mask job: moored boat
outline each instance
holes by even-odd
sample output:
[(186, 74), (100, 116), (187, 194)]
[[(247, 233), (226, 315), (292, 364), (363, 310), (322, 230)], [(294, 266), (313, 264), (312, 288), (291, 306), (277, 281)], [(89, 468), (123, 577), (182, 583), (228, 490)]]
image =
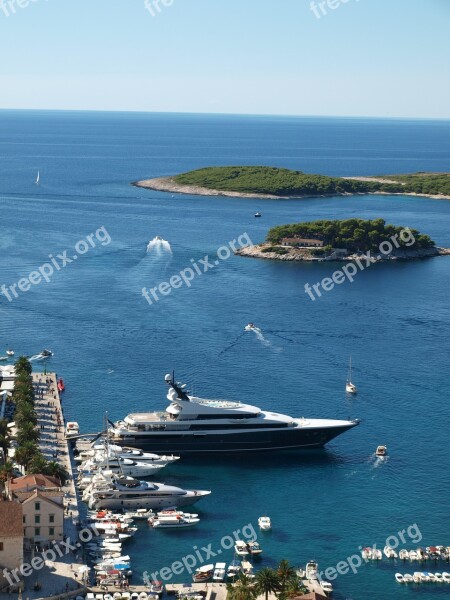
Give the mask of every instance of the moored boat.
[(271, 519), (267, 516), (262, 516), (258, 518), (258, 524), (259, 526), (262, 531), (267, 531), (271, 529)]
[(209, 565), (204, 565), (195, 570), (193, 577), (193, 581), (198, 583), (202, 583), (210, 580), (214, 573), (214, 564), (207, 564)]
[(226, 575), (226, 563), (216, 563), (213, 575), (213, 581), (222, 582), (224, 579)]

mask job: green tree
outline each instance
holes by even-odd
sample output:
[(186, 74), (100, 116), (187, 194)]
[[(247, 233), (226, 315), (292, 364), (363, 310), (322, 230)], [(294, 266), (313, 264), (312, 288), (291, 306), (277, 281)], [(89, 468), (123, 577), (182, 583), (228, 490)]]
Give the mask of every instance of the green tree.
[(63, 466), (59, 463), (55, 461), (48, 461), (46, 464), (42, 473), (43, 474), (57, 478), (60, 482), (62, 486), (69, 479), (69, 474)]
[(27, 470), (36, 455), (39, 454), (39, 449), (36, 443), (32, 441), (26, 441), (17, 448), (14, 457), (16, 462)]
[(257, 596), (257, 589), (245, 574), (240, 573), (238, 580), (233, 584), (227, 584), (228, 598), (230, 600), (254, 600)]
[(263, 594), (266, 600), (268, 600), (268, 597), (271, 592), (275, 593), (280, 590), (280, 578), (278, 574), (275, 570), (265, 567), (256, 573), (255, 584), (255, 588), (258, 594)]
[(38, 430), (33, 423), (29, 422), (25, 422), (20, 424), (18, 428), (17, 436), (16, 437), (19, 444), (21, 446), (28, 442), (34, 443), (36, 445), (40, 438), (40, 434)]
[(27, 375), (31, 375), (32, 371), (32, 366), (27, 357), (23, 356), (22, 356), (17, 359), (15, 363), (15, 367), (16, 373), (23, 372), (29, 374)]

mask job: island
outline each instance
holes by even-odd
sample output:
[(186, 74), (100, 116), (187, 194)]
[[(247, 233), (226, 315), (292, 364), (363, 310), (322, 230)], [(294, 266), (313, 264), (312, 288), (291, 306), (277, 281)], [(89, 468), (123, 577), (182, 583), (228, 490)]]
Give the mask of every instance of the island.
[(257, 245), (240, 248), (235, 253), (241, 256), (288, 261), (357, 261), (363, 259), (370, 264), (377, 262), (395, 260), (406, 260), (436, 256), (450, 255), (450, 249), (437, 247), (431, 237), (415, 229), (387, 224), (383, 219), (366, 220), (353, 218), (345, 220), (321, 220), (276, 226), (270, 229), (264, 242)]
[(450, 173), (432, 173), (420, 172), (412, 174), (394, 175), (382, 175), (375, 177), (332, 177), (281, 168), (262, 166), (225, 166), (223, 167), (208, 167), (168, 177), (161, 177), (134, 182), (134, 186), (160, 191), (196, 195), (275, 199), (320, 197), (365, 194), (379, 194), (423, 196), (441, 199), (450, 199)]

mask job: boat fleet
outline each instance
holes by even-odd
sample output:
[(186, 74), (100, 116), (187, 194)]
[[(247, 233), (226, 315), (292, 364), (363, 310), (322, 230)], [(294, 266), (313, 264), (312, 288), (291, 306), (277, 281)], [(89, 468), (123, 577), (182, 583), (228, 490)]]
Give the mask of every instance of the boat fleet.
[(367, 560), (381, 560), (384, 556), (389, 559), (399, 559), (404, 561), (408, 560), (412, 561), (441, 560), (450, 561), (450, 547), (440, 546), (431, 546), (424, 548), (418, 548), (415, 550), (400, 549), (398, 552), (389, 546), (385, 546), (383, 552), (375, 547), (365, 547), (361, 552), (363, 558)]

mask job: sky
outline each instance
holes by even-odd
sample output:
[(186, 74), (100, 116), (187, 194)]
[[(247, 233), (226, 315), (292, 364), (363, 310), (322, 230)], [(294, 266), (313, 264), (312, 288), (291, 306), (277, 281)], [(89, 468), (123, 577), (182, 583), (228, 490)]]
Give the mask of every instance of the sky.
[(450, 118), (450, 0), (234, 0), (0, 0), (0, 108), (92, 110), (113, 110), (171, 112), (398, 117), (411, 118)]

